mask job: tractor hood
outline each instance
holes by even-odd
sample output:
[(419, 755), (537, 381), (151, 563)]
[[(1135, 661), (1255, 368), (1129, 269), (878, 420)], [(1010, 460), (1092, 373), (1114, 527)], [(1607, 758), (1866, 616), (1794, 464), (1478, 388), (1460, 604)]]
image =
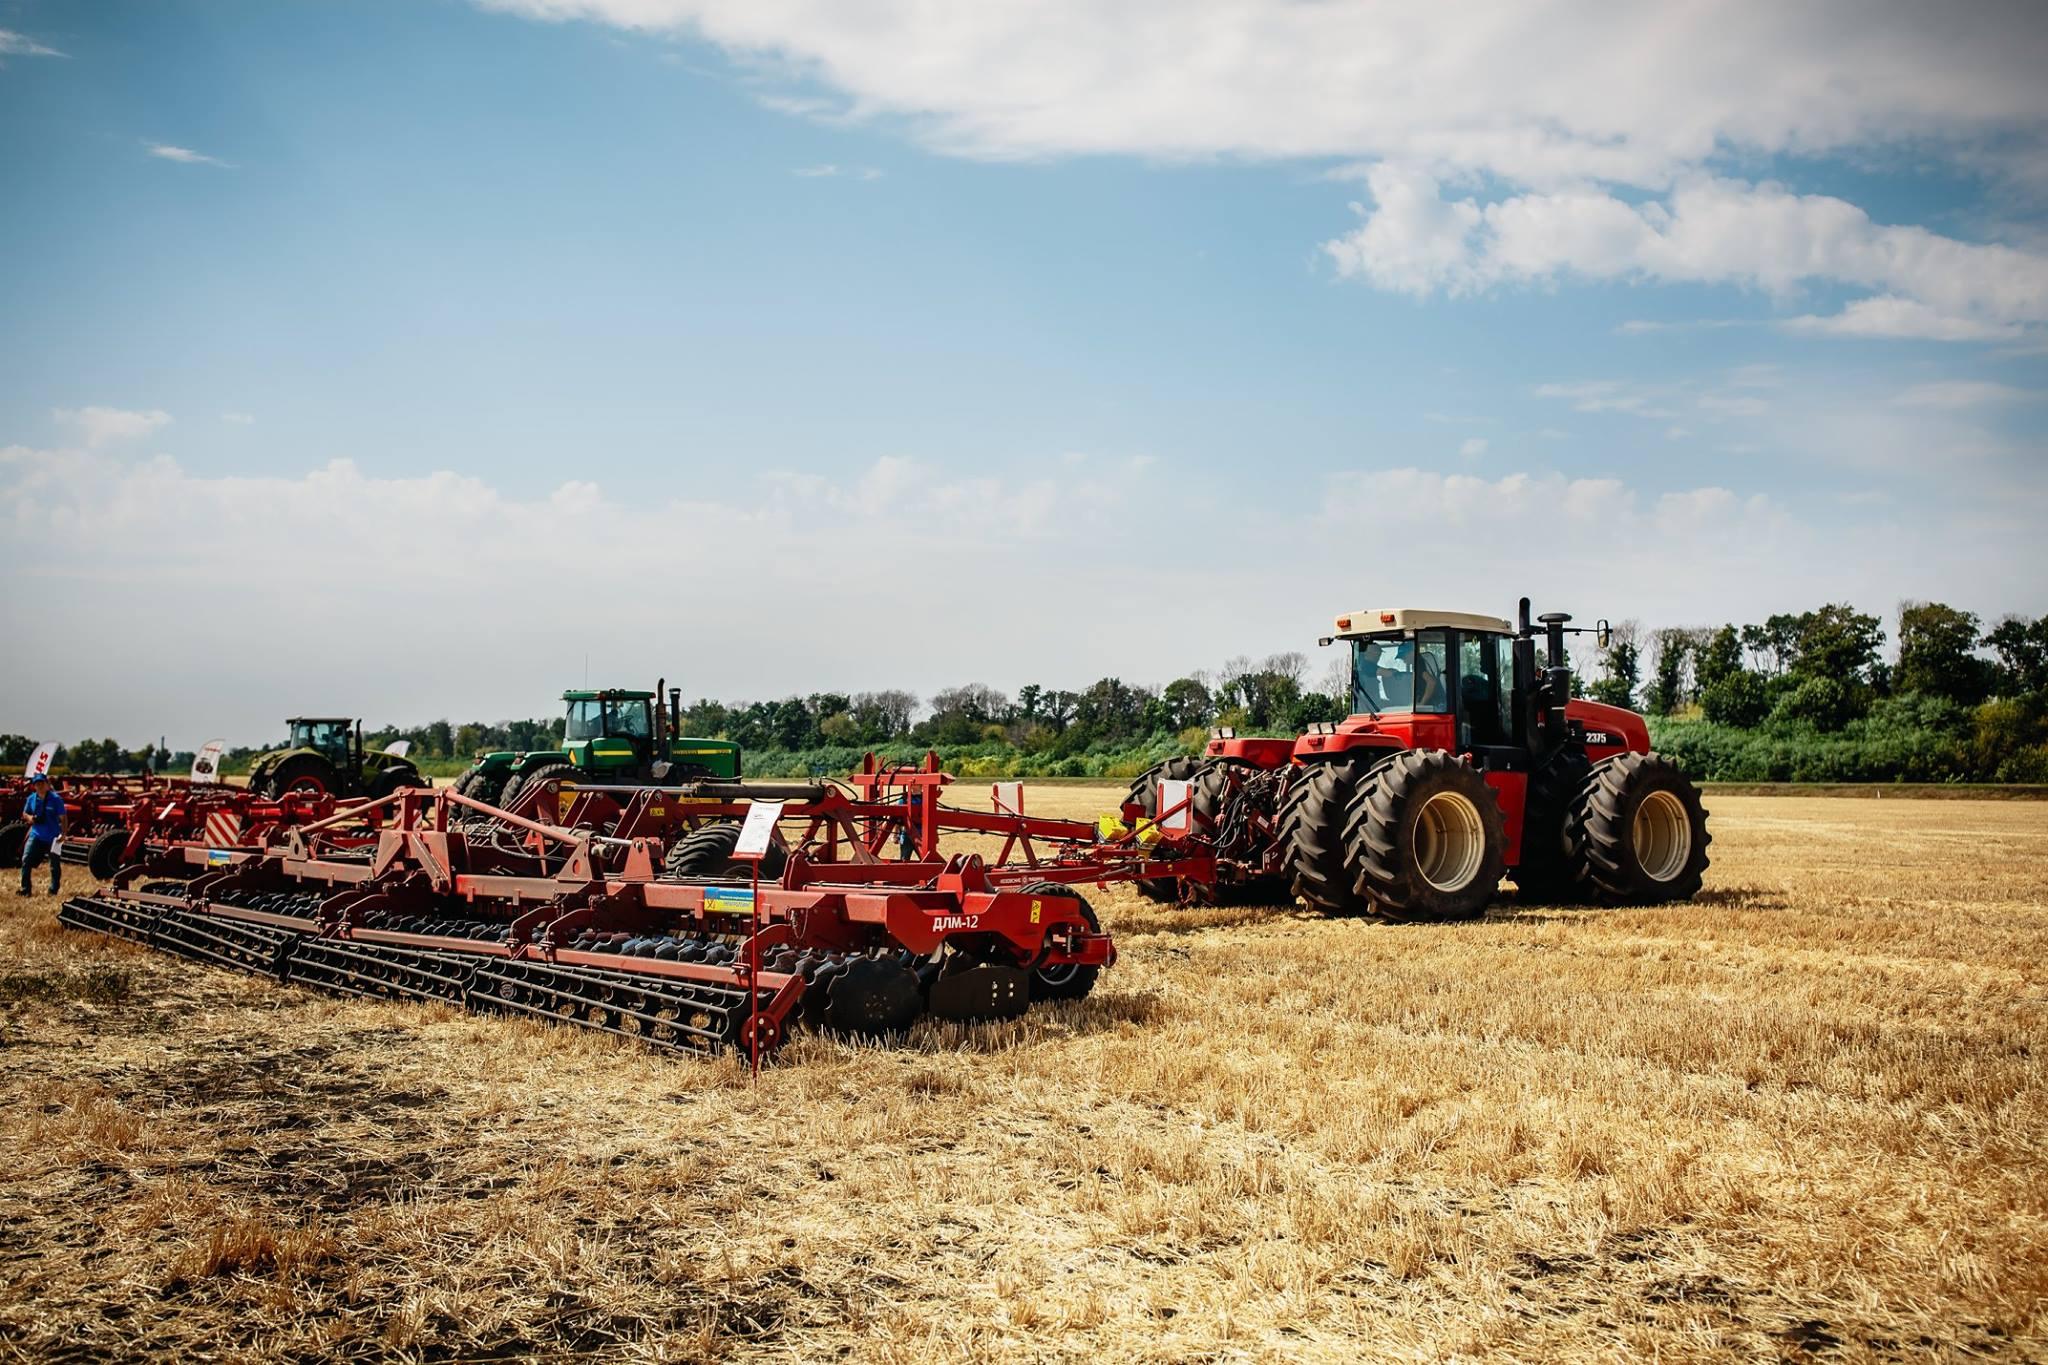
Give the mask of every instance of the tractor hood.
[(254, 786), (259, 785), (264, 778), (287, 758), (299, 754), (313, 753), (308, 749), (279, 748), (258, 754), (252, 762), (249, 772), (249, 785)]

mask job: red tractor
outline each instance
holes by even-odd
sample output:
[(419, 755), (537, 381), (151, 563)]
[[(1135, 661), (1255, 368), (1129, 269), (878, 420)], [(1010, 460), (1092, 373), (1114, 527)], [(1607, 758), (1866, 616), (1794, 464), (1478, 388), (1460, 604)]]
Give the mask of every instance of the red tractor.
[[(1216, 846), (1219, 879), (1207, 892), (1252, 899), (1291, 893), (1322, 912), (1396, 920), (1451, 920), (1477, 916), (1494, 898), (1503, 875), (1513, 880), (1521, 900), (1542, 903), (1648, 904), (1691, 898), (1700, 888), (1710, 840), (1698, 791), (1674, 762), (1651, 751), (1646, 722), (1626, 709), (1572, 698), (1564, 645), (1569, 615), (1548, 613), (1533, 627), (1523, 598), (1518, 623), (1467, 613), (1382, 609), (1339, 616), (1325, 646), (1343, 640), (1351, 650), (1352, 716), (1293, 738), (1241, 738), (1220, 730), (1202, 758), (1174, 758), (1138, 778), (1131, 799), (1147, 814), (1158, 812), (1158, 778), (1189, 780), (1192, 821)], [(1140, 883), (1147, 894), (1170, 899), (1181, 886), (1166, 880)]]

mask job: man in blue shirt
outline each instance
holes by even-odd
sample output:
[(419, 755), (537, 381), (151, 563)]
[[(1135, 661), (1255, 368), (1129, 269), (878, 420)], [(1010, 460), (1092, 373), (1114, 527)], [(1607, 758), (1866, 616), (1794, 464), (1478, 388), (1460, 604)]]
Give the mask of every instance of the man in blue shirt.
[(59, 894), (62, 864), (55, 854), (56, 841), (61, 837), (65, 803), (47, 774), (38, 774), (33, 781), (33, 791), (25, 800), (23, 814), (31, 823), (24, 846), (19, 896), (30, 895), (31, 871), (47, 857), (50, 865), (49, 894)]

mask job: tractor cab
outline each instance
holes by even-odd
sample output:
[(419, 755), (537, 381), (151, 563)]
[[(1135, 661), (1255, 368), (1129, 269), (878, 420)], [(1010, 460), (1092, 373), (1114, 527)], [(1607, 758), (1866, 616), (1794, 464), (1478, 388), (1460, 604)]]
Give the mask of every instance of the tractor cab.
[(287, 719), (290, 736), (287, 748), (312, 750), (325, 758), (337, 770), (348, 770), (357, 766), (360, 756), (359, 722), (353, 718), (315, 718), (300, 717)]
[[(1351, 716), (1322, 735), (1303, 736), (1297, 757), (1321, 757), (1361, 742), (1469, 753), (1481, 767), (1514, 771), (1541, 764), (1567, 745), (1583, 746), (1595, 759), (1630, 748), (1648, 749), (1648, 735), (1640, 717), (1622, 709), (1570, 697), (1570, 672), (1563, 646), (1570, 616), (1551, 612), (1532, 625), (1525, 599), (1519, 625), (1505, 619), (1465, 613), (1389, 608), (1338, 615), (1335, 632), (1324, 643), (1344, 642), (1351, 650)], [(1604, 646), (1608, 627), (1602, 620), (1593, 630)], [(1546, 641), (1546, 655), (1539, 659), (1537, 639)]]
[(1443, 612), (1379, 611), (1337, 618), (1351, 650), (1352, 717), (1394, 723), (1456, 741), (1435, 746), (1465, 748), (1510, 744), (1516, 735), (1513, 631), (1505, 620)]
[(635, 690), (613, 689), (597, 691), (571, 691), (563, 694), (567, 707), (563, 747), (574, 765), (591, 771), (646, 770), (653, 761), (656, 723), (655, 714), (656, 693)]

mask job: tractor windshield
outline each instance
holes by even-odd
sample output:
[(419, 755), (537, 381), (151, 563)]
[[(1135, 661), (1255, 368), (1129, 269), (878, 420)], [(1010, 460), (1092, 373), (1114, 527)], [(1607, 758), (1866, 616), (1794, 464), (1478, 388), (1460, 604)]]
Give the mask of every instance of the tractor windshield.
[(589, 740), (607, 736), (643, 739), (650, 738), (649, 704), (645, 700), (603, 701), (592, 699), (570, 701), (565, 729), (565, 740)]
[(291, 747), (312, 749), (326, 756), (340, 766), (346, 762), (349, 746), (350, 722), (339, 720), (299, 720), (292, 725)]
[(1354, 641), (1354, 693), (1351, 706), (1354, 712), (1402, 713), (1411, 712), (1443, 713), (1451, 709), (1445, 681), (1446, 639), (1441, 631), (1428, 631), (1414, 637), (1384, 637)]
[(603, 703), (595, 700), (574, 700), (569, 703), (565, 729), (565, 739), (572, 741), (597, 739), (604, 735), (603, 712)]

